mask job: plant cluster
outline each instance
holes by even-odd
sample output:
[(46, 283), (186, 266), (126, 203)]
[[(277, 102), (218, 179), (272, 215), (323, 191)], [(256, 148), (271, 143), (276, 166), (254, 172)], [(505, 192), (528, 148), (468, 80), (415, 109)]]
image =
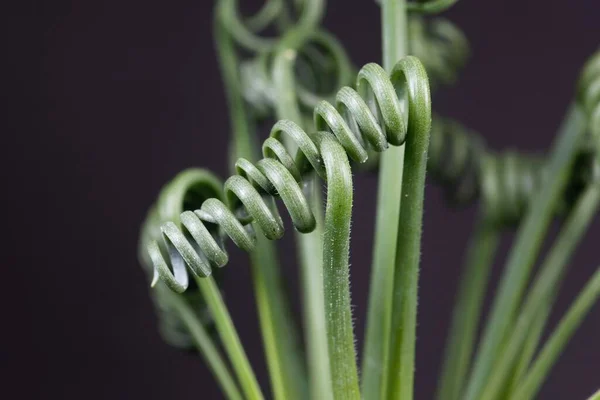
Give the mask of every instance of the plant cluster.
[[(455, 82), (469, 54), (468, 42), (460, 29), (445, 19), (428, 17), (453, 5), (457, 0), (406, 1), (382, 0), (383, 66), (371, 63), (357, 69), (351, 64), (341, 44), (320, 26), (325, 6), (323, 0), (268, 0), (253, 17), (242, 18), (236, 0), (218, 0), (215, 9), (214, 32), (231, 119), (232, 175), (224, 183), (204, 169), (186, 169), (164, 187), (142, 227), (139, 255), (152, 281), (152, 292), (163, 337), (176, 347), (197, 347), (228, 399), (260, 399), (264, 397), (222, 297), (218, 282), (229, 259), (224, 244), (227, 239), (249, 253), (256, 301), (274, 399), (413, 399), (413, 392), (419, 264), (425, 173), (442, 187), (453, 206), (478, 202), (480, 213), (464, 265), (438, 389), (439, 400), (530, 399), (535, 396), (566, 343), (600, 294), (600, 269), (591, 277), (546, 341), (541, 338), (570, 257), (600, 206), (600, 51), (591, 57), (583, 68), (572, 103), (551, 149), (543, 157), (513, 152), (488, 151), (480, 136), (452, 120), (431, 113), (431, 92)], [(380, 174), (367, 322), (359, 369), (352, 319), (348, 257), (354, 168)], [(285, 234), (279, 209), (283, 206), (295, 226), (303, 300), (304, 343), (300, 344), (282, 284), (274, 241)], [(517, 233), (479, 342), (476, 336), (491, 265), (503, 230), (516, 229)], [(540, 257), (540, 246), (552, 219), (560, 220), (560, 232), (534, 276), (533, 267)], [(259, 153), (256, 136), (257, 122), (277, 119)], [(267, 27), (279, 32), (275, 38), (261, 35)]]

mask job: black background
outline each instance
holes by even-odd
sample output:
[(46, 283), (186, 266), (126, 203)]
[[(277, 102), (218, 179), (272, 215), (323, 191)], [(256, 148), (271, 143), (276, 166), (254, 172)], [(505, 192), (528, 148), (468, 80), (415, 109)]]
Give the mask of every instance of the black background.
[[(4, 196), (7, 220), (2, 297), (2, 390), (13, 398), (84, 398), (213, 399), (221, 396), (209, 372), (196, 357), (168, 348), (157, 335), (146, 280), (135, 258), (138, 227), (161, 186), (183, 168), (203, 165), (225, 177), (227, 170), (226, 144), (229, 133), (228, 118), (211, 35), (211, 1), (145, 1), (55, 1), (44, 3), (18, 2), (4, 26), (9, 45), (2, 62), (12, 70), (6, 74), (5, 99), (9, 102), (7, 126), (2, 135)], [(462, 1), (446, 15), (463, 29), (471, 41), (473, 56), (457, 87), (435, 94), (435, 109), (483, 133), (490, 147), (535, 150), (547, 148), (572, 96), (579, 68), (600, 42), (600, 4), (593, 0)], [(429, 183), (426, 195), (417, 354), (416, 390), (418, 399), (429, 399), (433, 394), (459, 267), (476, 210), (449, 210), (438, 188)], [(600, 307), (595, 308), (572, 340), (540, 394), (541, 399), (585, 399), (600, 383)], [(379, 8), (374, 1), (329, 0), (325, 26), (342, 40), (356, 65), (381, 59)], [(358, 342), (362, 343), (377, 178), (357, 173), (352, 246), (352, 284)], [(267, 380), (245, 257), (231, 246), (234, 255), (224, 282), (226, 297), (248, 353), (266, 390)], [(598, 244), (599, 218), (576, 254), (552, 319), (552, 325), (600, 261)], [(298, 274), (286, 250), (285, 275), (293, 282)], [(292, 249), (291, 229), (281, 249)], [(510, 241), (509, 234), (501, 247), (504, 256)], [(259, 1), (250, 1), (249, 11), (257, 9)]]

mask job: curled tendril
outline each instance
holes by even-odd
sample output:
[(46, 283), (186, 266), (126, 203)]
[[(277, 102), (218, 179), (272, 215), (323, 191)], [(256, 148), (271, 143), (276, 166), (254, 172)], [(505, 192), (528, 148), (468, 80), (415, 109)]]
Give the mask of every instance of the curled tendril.
[[(152, 206), (141, 228), (138, 254), (140, 262), (149, 277), (153, 275), (153, 264), (148, 254), (147, 247), (150, 243), (155, 242), (161, 238), (161, 225), (171, 220), (178, 221), (181, 213), (185, 210), (195, 209), (200, 206), (205, 199), (214, 197), (222, 198), (222, 182), (211, 173), (202, 169), (189, 169), (181, 172), (171, 181), (162, 188), (156, 203)], [(152, 290), (151, 295), (157, 315), (161, 335), (166, 342), (173, 346), (186, 349), (191, 349), (195, 345), (188, 330), (181, 320), (178, 313), (173, 311), (171, 304), (167, 299), (163, 298), (164, 291)], [(209, 331), (214, 324), (204, 298), (199, 291), (191, 290), (183, 294), (183, 300), (187, 302), (196, 313), (198, 318)], [(215, 278), (220, 281), (220, 274), (216, 274)]]
[[(507, 152), (498, 154), (487, 152), (479, 139), (480, 135), (470, 132), (458, 123), (436, 116), (433, 121), (429, 152), (428, 169), (435, 180), (442, 185), (447, 197), (454, 203), (463, 204), (470, 203), (480, 196), (487, 215), (491, 222), (502, 225), (513, 225), (519, 222), (527, 209), (530, 199), (546, 179), (551, 179), (543, 157)], [(589, 133), (580, 147), (567, 189), (556, 208), (557, 215), (567, 213), (585, 187), (600, 180), (600, 53), (596, 53), (586, 64), (579, 80), (577, 94), (578, 102), (587, 116)]]
[(429, 152), (428, 169), (430, 175), (442, 188), (449, 202), (456, 205), (469, 204), (481, 197), (485, 209), (487, 218), (497, 224), (508, 225), (515, 223), (521, 218), (531, 196), (547, 177), (543, 157), (519, 154), (511, 151), (499, 154), (488, 153), (478, 135), (470, 132), (457, 122), (436, 116), (433, 121)]
[[(294, 59), (296, 66), (296, 92), (301, 106), (306, 110), (314, 108), (320, 100), (334, 98), (337, 88), (347, 85), (351, 82), (353, 69), (347, 56), (341, 44), (329, 33), (323, 31), (309, 32), (301, 45), (296, 51), (297, 55)], [(273, 58), (277, 51), (273, 51), (260, 54), (253, 59), (243, 62), (241, 68), (241, 77), (244, 98), (253, 108), (258, 117), (267, 116), (273, 108), (279, 94), (273, 82)]]
[(586, 166), (581, 179), (588, 181), (593, 181), (600, 182), (600, 51), (597, 51), (586, 63), (578, 83), (578, 101), (584, 112), (587, 118), (588, 128), (588, 133), (585, 137), (583, 145), (583, 154), (580, 158), (580, 163)]
[[(224, 184), (226, 204), (218, 198), (209, 198), (195, 211), (185, 211), (180, 216), (180, 228), (173, 222), (166, 222), (161, 228), (163, 243), (170, 262), (167, 262), (156, 240), (148, 244), (148, 254), (154, 266), (155, 284), (159, 276), (172, 290), (185, 292), (189, 280), (186, 268), (199, 277), (209, 276), (213, 268), (227, 264), (228, 257), (220, 240), (224, 235), (229, 236), (236, 246), (248, 251), (253, 250), (255, 239), (252, 222), (259, 226), (268, 239), (278, 239), (284, 234), (283, 224), (274, 202), (275, 197), (281, 198), (291, 217), (294, 227), (301, 232), (311, 232), (315, 227), (315, 219), (302, 190), (303, 176), (312, 171), (326, 181), (328, 175), (325, 160), (332, 157), (327, 153), (338, 146), (354, 161), (361, 162), (366, 161), (368, 145), (378, 151), (384, 151), (389, 145), (402, 145), (408, 135), (428, 135), (431, 119), (429, 86), (424, 67), (416, 58), (409, 56), (398, 62), (389, 76), (378, 64), (367, 64), (358, 73), (356, 90), (346, 86), (337, 92), (335, 106), (323, 100), (314, 109), (314, 120), (317, 133), (309, 135), (293, 122), (282, 120), (275, 124), (268, 139), (263, 144), (263, 159), (254, 164), (242, 158), (236, 162), (237, 175), (230, 177)], [(299, 150), (293, 158), (279, 140), (283, 134), (288, 135), (297, 145)]]
[[(523, 154), (512, 151), (497, 153), (488, 152), (477, 134), (470, 132), (457, 122), (436, 116), (433, 120), (428, 163), (427, 167), (431, 177), (442, 187), (449, 202), (458, 205), (470, 204), (480, 198), (489, 222), (497, 225), (513, 226), (519, 223), (526, 212), (530, 199), (546, 180), (551, 178), (544, 158), (539, 155)], [(568, 211), (584, 188), (592, 182), (598, 179), (598, 165), (589, 149), (582, 148), (571, 174), (570, 184), (563, 197), (556, 207), (556, 215), (563, 215)]]
[(588, 117), (588, 128), (591, 135), (590, 139), (593, 140), (596, 147), (600, 147), (600, 51), (598, 51), (586, 62), (578, 84), (578, 99), (584, 111)]
[[(248, 50), (256, 52), (265, 52), (273, 49), (278, 43), (278, 39), (273, 37), (263, 37), (256, 33), (277, 21), (280, 26), (285, 28), (290, 25), (289, 21), (290, 17), (283, 0), (268, 0), (255, 15), (245, 20), (239, 14), (238, 0), (220, 0), (217, 7), (218, 16), (222, 23), (227, 29), (237, 44)], [(307, 0), (300, 2), (296, 2), (299, 14), (298, 19), (294, 25), (294, 29), (303, 30), (310, 30), (318, 26), (323, 14), (324, 5), (322, 0)]]
[[(298, 55), (295, 59), (296, 65), (296, 90), (300, 106), (309, 113), (320, 100), (332, 98), (335, 94), (333, 90), (350, 83), (354, 69), (342, 46), (335, 37), (324, 31), (315, 31), (307, 34), (304, 42), (297, 50)], [(425, 67), (431, 84), (453, 84), (456, 80), (459, 72), (464, 66), (469, 56), (469, 47), (468, 42), (462, 31), (449, 21), (441, 18), (427, 21), (420, 17), (413, 16), (409, 20), (409, 43), (410, 53), (419, 59)], [(252, 106), (255, 113), (260, 117), (268, 116), (275, 103), (278, 93), (273, 83), (273, 59), (276, 49), (272, 51), (261, 53), (256, 57), (242, 63), (241, 70), (241, 77), (244, 99)]]
[[(457, 122), (437, 116), (433, 120), (428, 163), (427, 167), (431, 177), (441, 186), (449, 202), (456, 205), (469, 204), (481, 198), (486, 217), (491, 223), (508, 226), (518, 223), (524, 214), (530, 198), (548, 177), (548, 171), (543, 157), (535, 155), (522, 154), (512, 151), (493, 153), (487, 151), (479, 135), (469, 131)], [(557, 210), (562, 210), (566, 207), (563, 201)]]
[(470, 53), (468, 40), (462, 31), (455, 25), (446, 19), (438, 18), (427, 21), (421, 17), (411, 16), (408, 21), (409, 46), (410, 53), (420, 59), (425, 66), (431, 81), (435, 83), (454, 84), (460, 71), (465, 65)]

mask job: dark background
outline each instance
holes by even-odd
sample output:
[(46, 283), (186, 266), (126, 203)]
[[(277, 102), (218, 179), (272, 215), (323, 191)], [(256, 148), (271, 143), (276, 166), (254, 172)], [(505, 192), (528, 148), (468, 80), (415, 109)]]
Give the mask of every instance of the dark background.
[[(145, 1), (87, 1), (17, 2), (3, 27), (10, 46), (2, 61), (10, 70), (4, 92), (10, 106), (2, 139), (5, 212), (9, 224), (2, 293), (2, 392), (13, 394), (7, 398), (169, 398), (176, 399), (221, 398), (209, 372), (198, 359), (165, 346), (157, 334), (146, 279), (135, 258), (138, 227), (161, 186), (183, 168), (203, 165), (225, 177), (227, 170), (226, 144), (229, 133), (228, 118), (211, 35), (211, 1)], [(435, 108), (483, 133), (491, 148), (543, 149), (548, 147), (572, 95), (579, 68), (600, 43), (600, 5), (597, 1), (525, 0), (517, 1), (462, 1), (446, 15), (463, 29), (471, 41), (473, 56), (457, 87), (435, 94)], [(428, 399), (433, 395), (459, 268), (475, 209), (449, 210), (438, 188), (430, 183), (426, 195), (417, 354), (417, 398)], [(585, 399), (600, 385), (600, 307), (594, 309), (573, 339), (540, 394), (541, 399)], [(381, 59), (379, 8), (374, 1), (329, 0), (325, 26), (342, 40), (356, 65)], [(352, 285), (358, 341), (362, 344), (377, 177), (357, 173), (352, 248)], [(229, 305), (249, 355), (266, 389), (267, 380), (245, 258), (230, 246), (234, 259), (225, 275), (224, 287)], [(598, 217), (572, 264), (552, 320), (552, 325), (600, 262)], [(297, 271), (287, 262), (285, 275), (294, 282)], [(283, 249), (292, 247), (289, 228)], [(505, 253), (511, 238), (508, 234), (501, 251)]]

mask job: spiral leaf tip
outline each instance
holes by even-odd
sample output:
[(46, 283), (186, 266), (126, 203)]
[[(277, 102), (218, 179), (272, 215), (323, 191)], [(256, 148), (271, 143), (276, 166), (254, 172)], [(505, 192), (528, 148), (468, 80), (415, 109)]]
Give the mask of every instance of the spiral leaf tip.
[[(229, 178), (224, 184), (226, 204), (221, 199), (207, 198), (195, 212), (185, 211), (180, 216), (180, 227), (169, 221), (160, 227), (169, 262), (164, 258), (156, 242), (149, 246), (148, 251), (155, 269), (154, 282), (159, 276), (173, 291), (184, 292), (188, 285), (188, 270), (198, 278), (210, 275), (212, 267), (225, 265), (228, 257), (220, 244), (220, 238), (224, 233), (240, 248), (249, 252), (254, 249), (256, 237), (253, 225), (257, 225), (268, 239), (279, 239), (283, 234), (283, 224), (273, 199), (279, 196), (289, 213), (295, 228), (302, 233), (312, 232), (316, 226), (316, 220), (303, 189), (303, 176), (313, 171), (327, 182), (328, 168), (337, 168), (335, 164), (326, 165), (325, 159), (348, 163), (347, 157), (362, 163), (368, 159), (368, 148), (383, 152), (390, 144), (400, 146), (410, 136), (420, 137), (429, 133), (431, 121), (431, 105), (428, 80), (425, 69), (416, 57), (408, 56), (397, 63), (390, 76), (377, 64), (367, 64), (358, 73), (356, 90), (345, 86), (337, 92), (335, 106), (326, 101), (318, 102), (313, 113), (316, 132), (309, 134), (292, 121), (283, 120), (276, 123), (262, 146), (263, 158), (255, 164), (240, 158), (236, 163), (236, 175)], [(293, 157), (280, 140), (284, 134), (291, 138), (299, 148)], [(345, 154), (342, 160), (331, 155), (340, 149)], [(351, 173), (342, 180), (351, 187)], [(339, 189), (336, 185), (329, 189)]]

